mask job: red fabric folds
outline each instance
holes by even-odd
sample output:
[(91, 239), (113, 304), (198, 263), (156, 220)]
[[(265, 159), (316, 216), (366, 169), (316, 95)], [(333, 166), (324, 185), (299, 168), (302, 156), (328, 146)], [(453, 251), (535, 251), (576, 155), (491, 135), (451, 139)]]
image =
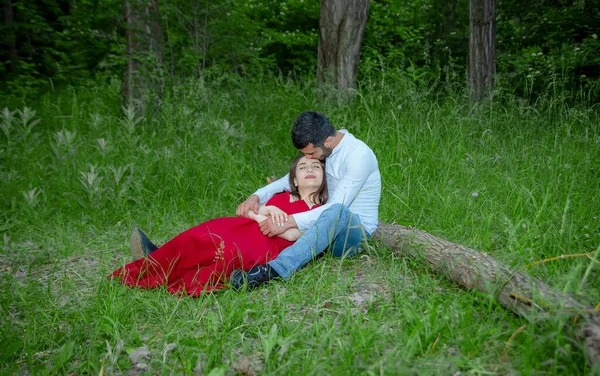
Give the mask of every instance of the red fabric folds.
[[(258, 223), (252, 219), (237, 217), (226, 217), (210, 220), (179, 234), (147, 257), (134, 261), (114, 271), (108, 278), (118, 278), (122, 284), (130, 287), (153, 288), (165, 285), (171, 294), (179, 294), (197, 296), (202, 293), (225, 288), (231, 272), (235, 269), (248, 270), (258, 264), (264, 264), (278, 256), (280, 252), (293, 243), (278, 237), (269, 238), (261, 233)], [(302, 200), (290, 202), (290, 194), (286, 192), (274, 196), (266, 204), (278, 207), (288, 214), (293, 214), (309, 210), (308, 205)]]

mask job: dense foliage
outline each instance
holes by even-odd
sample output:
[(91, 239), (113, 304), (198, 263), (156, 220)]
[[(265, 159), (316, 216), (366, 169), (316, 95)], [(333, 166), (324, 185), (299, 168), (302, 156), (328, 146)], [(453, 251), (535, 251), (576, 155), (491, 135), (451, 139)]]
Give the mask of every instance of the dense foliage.
[[(169, 75), (171, 85), (191, 76), (220, 76), (223, 71), (252, 76), (267, 71), (300, 76), (313, 73), (316, 64), (319, 20), (319, 2), (315, 0), (201, 0), (160, 0), (160, 10), (165, 44), (164, 75)], [(13, 94), (31, 93), (30, 87), (46, 87), (66, 82), (70, 83), (98, 75), (120, 75), (124, 66), (125, 48), (122, 3), (118, 0), (93, 1), (45, 0), (33, 2), (13, 0), (5, 2), (0, 71), (5, 85)], [(550, 93), (590, 102), (598, 99), (600, 72), (600, 44), (597, 33), (600, 28), (600, 1), (537, 0), (533, 1), (499, 0), (497, 14), (497, 87), (531, 99)], [(373, 76), (382, 70), (406, 75), (427, 86), (443, 83), (463, 85), (467, 61), (469, 30), (469, 5), (467, 0), (377, 0), (370, 3), (370, 16), (365, 35), (359, 79)], [(6, 16), (10, 6), (13, 22)]]

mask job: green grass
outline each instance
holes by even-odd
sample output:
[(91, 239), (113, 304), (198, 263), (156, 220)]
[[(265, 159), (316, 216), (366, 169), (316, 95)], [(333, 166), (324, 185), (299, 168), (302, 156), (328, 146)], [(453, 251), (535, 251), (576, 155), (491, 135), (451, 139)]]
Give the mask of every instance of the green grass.
[[(160, 244), (181, 231), (213, 217), (233, 215), (236, 205), (272, 175), (284, 175), (295, 152), (289, 139), (289, 127), (298, 113), (308, 109), (324, 111), (336, 126), (346, 128), (370, 145), (378, 157), (384, 185), (379, 219), (413, 226), (449, 240), (483, 251), (516, 268), (522, 268), (560, 290), (575, 294), (592, 307), (600, 301), (600, 265), (585, 257), (565, 259), (527, 267), (530, 263), (563, 254), (597, 251), (600, 244), (600, 116), (595, 108), (567, 107), (548, 99), (530, 106), (505, 96), (491, 105), (474, 108), (459, 94), (435, 101), (425, 91), (407, 83), (366, 82), (352, 105), (334, 105), (321, 102), (312, 82), (298, 83), (278, 77), (249, 81), (231, 79), (202, 85), (191, 82), (165, 101), (154, 119), (120, 115), (118, 81), (45, 94), (37, 103), (12, 104), (0, 119), (0, 187), (3, 246), (0, 256), (0, 373), (119, 374), (129, 373), (280, 374), (581, 374), (592, 373), (569, 319), (540, 316), (517, 317), (486, 296), (457, 287), (416, 260), (401, 258), (376, 242), (360, 257), (342, 260), (326, 256), (297, 273), (288, 284), (279, 282), (249, 293), (224, 292), (193, 299), (179, 299), (162, 290), (132, 290), (106, 279), (107, 274), (130, 260), (126, 242), (133, 225), (138, 225)], [(525, 324), (526, 328), (506, 346), (512, 334)]]

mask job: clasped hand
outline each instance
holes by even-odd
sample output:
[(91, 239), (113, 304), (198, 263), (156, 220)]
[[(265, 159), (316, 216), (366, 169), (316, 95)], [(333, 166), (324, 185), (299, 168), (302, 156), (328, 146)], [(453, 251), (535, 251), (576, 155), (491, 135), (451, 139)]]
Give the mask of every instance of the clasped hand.
[(260, 229), (263, 234), (269, 237), (271, 237), (279, 235), (291, 228), (290, 222), (277, 223), (272, 217), (268, 217), (268, 218), (261, 222), (260, 223)]
[(255, 217), (258, 215), (267, 215), (266, 219), (259, 223), (261, 232), (265, 235), (271, 237), (279, 235), (292, 228), (296, 227), (295, 221), (292, 216), (288, 216), (284, 211), (274, 206), (267, 206), (260, 208), (258, 196), (252, 195), (238, 206), (235, 215), (260, 220)]
[(236, 215), (241, 217), (245, 217), (249, 218), (249, 211), (253, 211), (254, 213), (258, 213), (260, 205), (259, 204), (259, 197), (255, 195), (252, 195), (245, 200), (245, 201), (238, 205), (237, 209), (236, 210)]
[(260, 223), (260, 229), (263, 234), (271, 237), (279, 235), (283, 233), (289, 229), (288, 222), (288, 215), (282, 210), (274, 206), (267, 206), (263, 208), (265, 214), (269, 217)]

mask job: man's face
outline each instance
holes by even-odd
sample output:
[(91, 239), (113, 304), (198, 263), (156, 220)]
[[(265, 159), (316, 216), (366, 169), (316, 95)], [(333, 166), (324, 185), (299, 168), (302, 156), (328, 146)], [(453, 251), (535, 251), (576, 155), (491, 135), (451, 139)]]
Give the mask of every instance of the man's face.
[(307, 159), (317, 159), (323, 161), (331, 154), (332, 150), (325, 145), (322, 147), (316, 147), (310, 142), (307, 146), (299, 150), (304, 154)]

